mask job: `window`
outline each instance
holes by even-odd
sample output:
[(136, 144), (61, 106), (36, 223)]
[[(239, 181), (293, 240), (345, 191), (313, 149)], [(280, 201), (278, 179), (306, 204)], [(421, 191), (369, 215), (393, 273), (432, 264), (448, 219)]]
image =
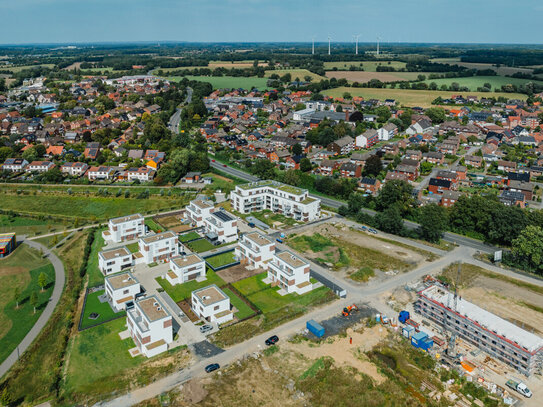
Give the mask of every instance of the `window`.
[(128, 294), (129, 292), (128, 288), (127, 290), (125, 290), (124, 289), (123, 294)]
[(214, 307), (214, 309), (215, 311), (219, 309), (220, 308), (218, 305)]

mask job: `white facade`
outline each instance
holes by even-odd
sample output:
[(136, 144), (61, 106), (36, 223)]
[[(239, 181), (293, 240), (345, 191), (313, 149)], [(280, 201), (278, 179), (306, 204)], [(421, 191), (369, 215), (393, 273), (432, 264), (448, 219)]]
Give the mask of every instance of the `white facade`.
[(230, 298), (217, 286), (214, 284), (192, 292), (191, 301), (191, 307), (194, 313), (199, 317), (209, 322), (214, 322), (221, 324), (229, 321), (233, 319), (233, 314), (230, 308)]
[(155, 175), (155, 171), (145, 167), (140, 168), (136, 169), (131, 169), (127, 170), (126, 175), (128, 181), (131, 181), (138, 180), (141, 182), (145, 182), (153, 180), (153, 179)]
[(268, 263), (272, 258), (275, 252), (275, 244), (270, 240), (258, 232), (253, 232), (242, 236), (235, 250), (235, 254), (242, 264), (246, 263), (250, 266), (256, 268), (262, 268), (266, 270), (268, 267)]
[(204, 260), (197, 254), (192, 254), (185, 256), (173, 257), (170, 262), (170, 269), (165, 276), (168, 282), (172, 285), (180, 284), (200, 278), (205, 280), (206, 274), (206, 265)]
[(46, 172), (55, 167), (55, 164), (49, 161), (35, 161), (29, 164), (28, 164), (26, 168), (26, 172), (39, 172), (41, 173)]
[(361, 148), (366, 148), (368, 144), (368, 142), (367, 138), (363, 135), (361, 134), (355, 138), (355, 146)]
[(307, 190), (288, 185), (275, 181), (267, 180), (246, 184), (238, 185), (235, 190), (231, 192), (230, 198), (233, 209), (244, 214), (257, 211), (268, 210), (302, 221), (312, 221), (316, 219), (320, 216), (320, 199), (310, 197)]
[(127, 326), (130, 334), (141, 354), (147, 357), (151, 357), (161, 353), (168, 349), (168, 344), (173, 343), (173, 336), (172, 317), (162, 304), (155, 295), (138, 300), (134, 304), (134, 308), (127, 310)]
[(272, 285), (278, 285), (288, 293), (295, 293), (302, 294), (311, 291), (312, 287), (310, 280), (310, 266), (308, 262), (296, 255), (288, 251), (274, 254), (273, 258), (268, 264), (268, 273), (267, 278), (271, 281)]
[(139, 250), (143, 257), (143, 261), (147, 264), (160, 261), (167, 261), (171, 258), (177, 256), (179, 253), (179, 245), (177, 236), (172, 230), (158, 234), (141, 238), (139, 240)]
[(136, 295), (141, 292), (141, 287), (139, 281), (134, 277), (132, 273), (127, 272), (112, 276), (105, 277), (105, 291), (112, 306), (116, 312), (121, 311), (126, 309), (128, 303), (135, 301)]
[(238, 236), (237, 220), (235, 216), (223, 210), (219, 210), (211, 213), (204, 221), (204, 228), (208, 239), (212, 241), (216, 239), (219, 243), (229, 243), (237, 240)]
[(113, 177), (115, 173), (115, 169), (112, 167), (103, 166), (99, 167), (93, 167), (89, 168), (87, 172), (87, 176), (89, 180), (94, 180), (98, 179), (107, 180), (113, 178)]
[(23, 170), (28, 164), (28, 161), (25, 160), (21, 158), (7, 158), (2, 166), (2, 170), (14, 172), (18, 172)]
[(61, 167), (61, 172), (67, 174), (71, 176), (81, 176), (87, 171), (88, 167), (89, 166), (85, 163), (79, 162), (66, 162), (68, 163), (64, 163)]
[(99, 268), (102, 273), (107, 276), (108, 275), (117, 273), (121, 271), (126, 268), (134, 266), (134, 259), (132, 254), (125, 246), (99, 252), (98, 256), (99, 264)]
[(108, 223), (108, 231), (103, 233), (103, 238), (117, 243), (130, 240), (134, 240), (144, 235), (145, 231), (144, 218), (141, 214), (135, 214), (122, 217), (110, 219)]
[(204, 220), (209, 217), (214, 210), (214, 207), (212, 203), (204, 200), (197, 199), (192, 201), (191, 201), (189, 205), (185, 208), (186, 212), (186, 217), (190, 222), (194, 224), (198, 227), (202, 227), (204, 224)]

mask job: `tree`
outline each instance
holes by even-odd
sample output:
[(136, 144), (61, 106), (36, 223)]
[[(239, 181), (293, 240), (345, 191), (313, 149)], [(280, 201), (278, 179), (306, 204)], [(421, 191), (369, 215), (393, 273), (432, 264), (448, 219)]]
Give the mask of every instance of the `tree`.
[(16, 303), (16, 308), (19, 308), (19, 303), (21, 298), (21, 292), (19, 286), (15, 286), (13, 294), (14, 300)]
[(445, 208), (434, 204), (430, 204), (422, 207), (419, 212), (418, 221), (420, 225), (418, 230), (420, 234), (421, 238), (430, 242), (439, 242), (443, 232), (447, 228), (448, 222), (448, 216)]
[(292, 154), (296, 156), (300, 156), (303, 152), (303, 147), (298, 143), (297, 143), (293, 145), (292, 150)]
[(0, 395), (0, 404), (3, 406), (8, 406), (12, 404), (14, 400), (11, 394), (8, 390), (7, 385), (2, 391), (2, 392)]
[(446, 114), (444, 109), (439, 107), (433, 107), (426, 110), (425, 113), (432, 121), (433, 124), (439, 124), (444, 122), (446, 118)]
[(22, 158), (29, 162), (29, 163), (36, 160), (38, 157), (37, 151), (36, 151), (35, 147), (31, 147), (27, 149), (22, 153)]
[(48, 281), (47, 275), (43, 272), (41, 272), (38, 277), (38, 284), (41, 288), (42, 293), (43, 291), (46, 286), (48, 282), (47, 279)]
[(403, 216), (409, 212), (412, 199), (412, 186), (405, 181), (401, 180), (391, 180), (386, 182), (384, 186), (380, 191), (376, 201), (376, 207), (378, 211), (383, 211), (393, 205), (398, 204), (402, 215)]
[(33, 291), (30, 297), (30, 299), (29, 301), (34, 310), (34, 314), (35, 314), (37, 305), (38, 305), (38, 296), (36, 292), (34, 291)]
[(377, 121), (381, 123), (385, 122), (391, 117), (391, 113), (389, 108), (385, 106), (381, 106), (375, 109), (375, 113), (377, 116)]
[(300, 164), (300, 169), (302, 172), (306, 172), (311, 171), (312, 167), (311, 161), (307, 158), (305, 157), (301, 159)]
[(290, 185), (295, 185), (293, 186), (299, 185), (300, 181), (300, 176), (299, 171), (295, 170), (290, 170), (286, 171), (283, 178), (283, 182)]
[(393, 205), (376, 215), (376, 220), (378, 228), (388, 233), (396, 234), (400, 234), (404, 228), (402, 216), (400, 210), (399, 205)]
[(0, 147), (0, 162), (4, 163), (3, 162), (12, 155), (12, 151), (10, 147)]
[(523, 229), (517, 238), (512, 241), (512, 254), (519, 259), (523, 260), (531, 266), (530, 268), (537, 270), (540, 274), (543, 270), (543, 228), (534, 225), (530, 225)]
[(382, 165), (381, 158), (377, 155), (372, 155), (366, 162), (365, 166), (364, 167), (364, 175), (377, 176), (382, 170)]

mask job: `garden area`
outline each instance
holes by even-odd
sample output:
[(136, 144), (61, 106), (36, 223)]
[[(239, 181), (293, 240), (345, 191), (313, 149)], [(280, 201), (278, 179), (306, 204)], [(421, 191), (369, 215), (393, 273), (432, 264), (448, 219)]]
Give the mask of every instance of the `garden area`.
[(192, 291), (214, 284), (220, 287), (224, 286), (226, 284), (213, 270), (208, 267), (206, 271), (206, 280), (200, 282), (193, 280), (180, 284), (172, 286), (165, 278), (159, 277), (155, 278), (158, 283), (171, 298), (176, 303), (191, 297)]
[(186, 244), (192, 252), (199, 253), (205, 252), (213, 249), (218, 247), (219, 246), (215, 246), (205, 238), (201, 238), (201, 239), (196, 240), (186, 243)]
[(235, 252), (232, 250), (227, 252), (222, 253), (205, 258), (206, 263), (215, 270), (221, 267), (228, 265), (234, 264), (239, 262), (235, 258)]
[[(100, 302), (99, 297), (105, 294), (105, 289), (87, 294), (85, 305), (83, 310), (80, 328), (82, 330), (126, 315), (126, 311), (116, 312), (115, 313), (108, 302)], [(91, 314), (95, 314), (95, 318), (91, 318)]]
[(99, 268), (99, 263), (98, 254), (103, 248), (105, 244), (104, 240), (102, 236), (102, 229), (99, 229), (94, 232), (94, 240), (91, 247), (91, 252), (89, 257), (87, 269), (87, 273), (89, 277), (89, 281), (88, 286), (93, 287), (104, 283), (104, 276)]
[[(37, 321), (52, 294), (55, 278), (54, 268), (47, 259), (42, 258), (40, 253), (26, 245), (20, 245), (9, 257), (0, 260), (0, 363), (4, 360), (16, 347)], [(40, 283), (44, 284), (42, 289)]]
[(191, 241), (200, 239), (202, 238), (197, 232), (193, 231), (187, 233), (179, 235), (179, 241), (182, 243), (186, 243)]

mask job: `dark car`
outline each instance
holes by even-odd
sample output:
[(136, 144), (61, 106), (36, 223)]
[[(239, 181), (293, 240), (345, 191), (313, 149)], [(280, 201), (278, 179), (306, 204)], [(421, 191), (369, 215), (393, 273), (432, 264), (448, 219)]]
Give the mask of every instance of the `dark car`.
[(220, 367), (221, 366), (217, 363), (213, 363), (205, 367), (205, 369), (206, 373), (210, 373), (214, 371), (219, 369)]
[(269, 346), (273, 345), (279, 341), (279, 339), (277, 335), (273, 335), (265, 341), (265, 343), (268, 347)]

